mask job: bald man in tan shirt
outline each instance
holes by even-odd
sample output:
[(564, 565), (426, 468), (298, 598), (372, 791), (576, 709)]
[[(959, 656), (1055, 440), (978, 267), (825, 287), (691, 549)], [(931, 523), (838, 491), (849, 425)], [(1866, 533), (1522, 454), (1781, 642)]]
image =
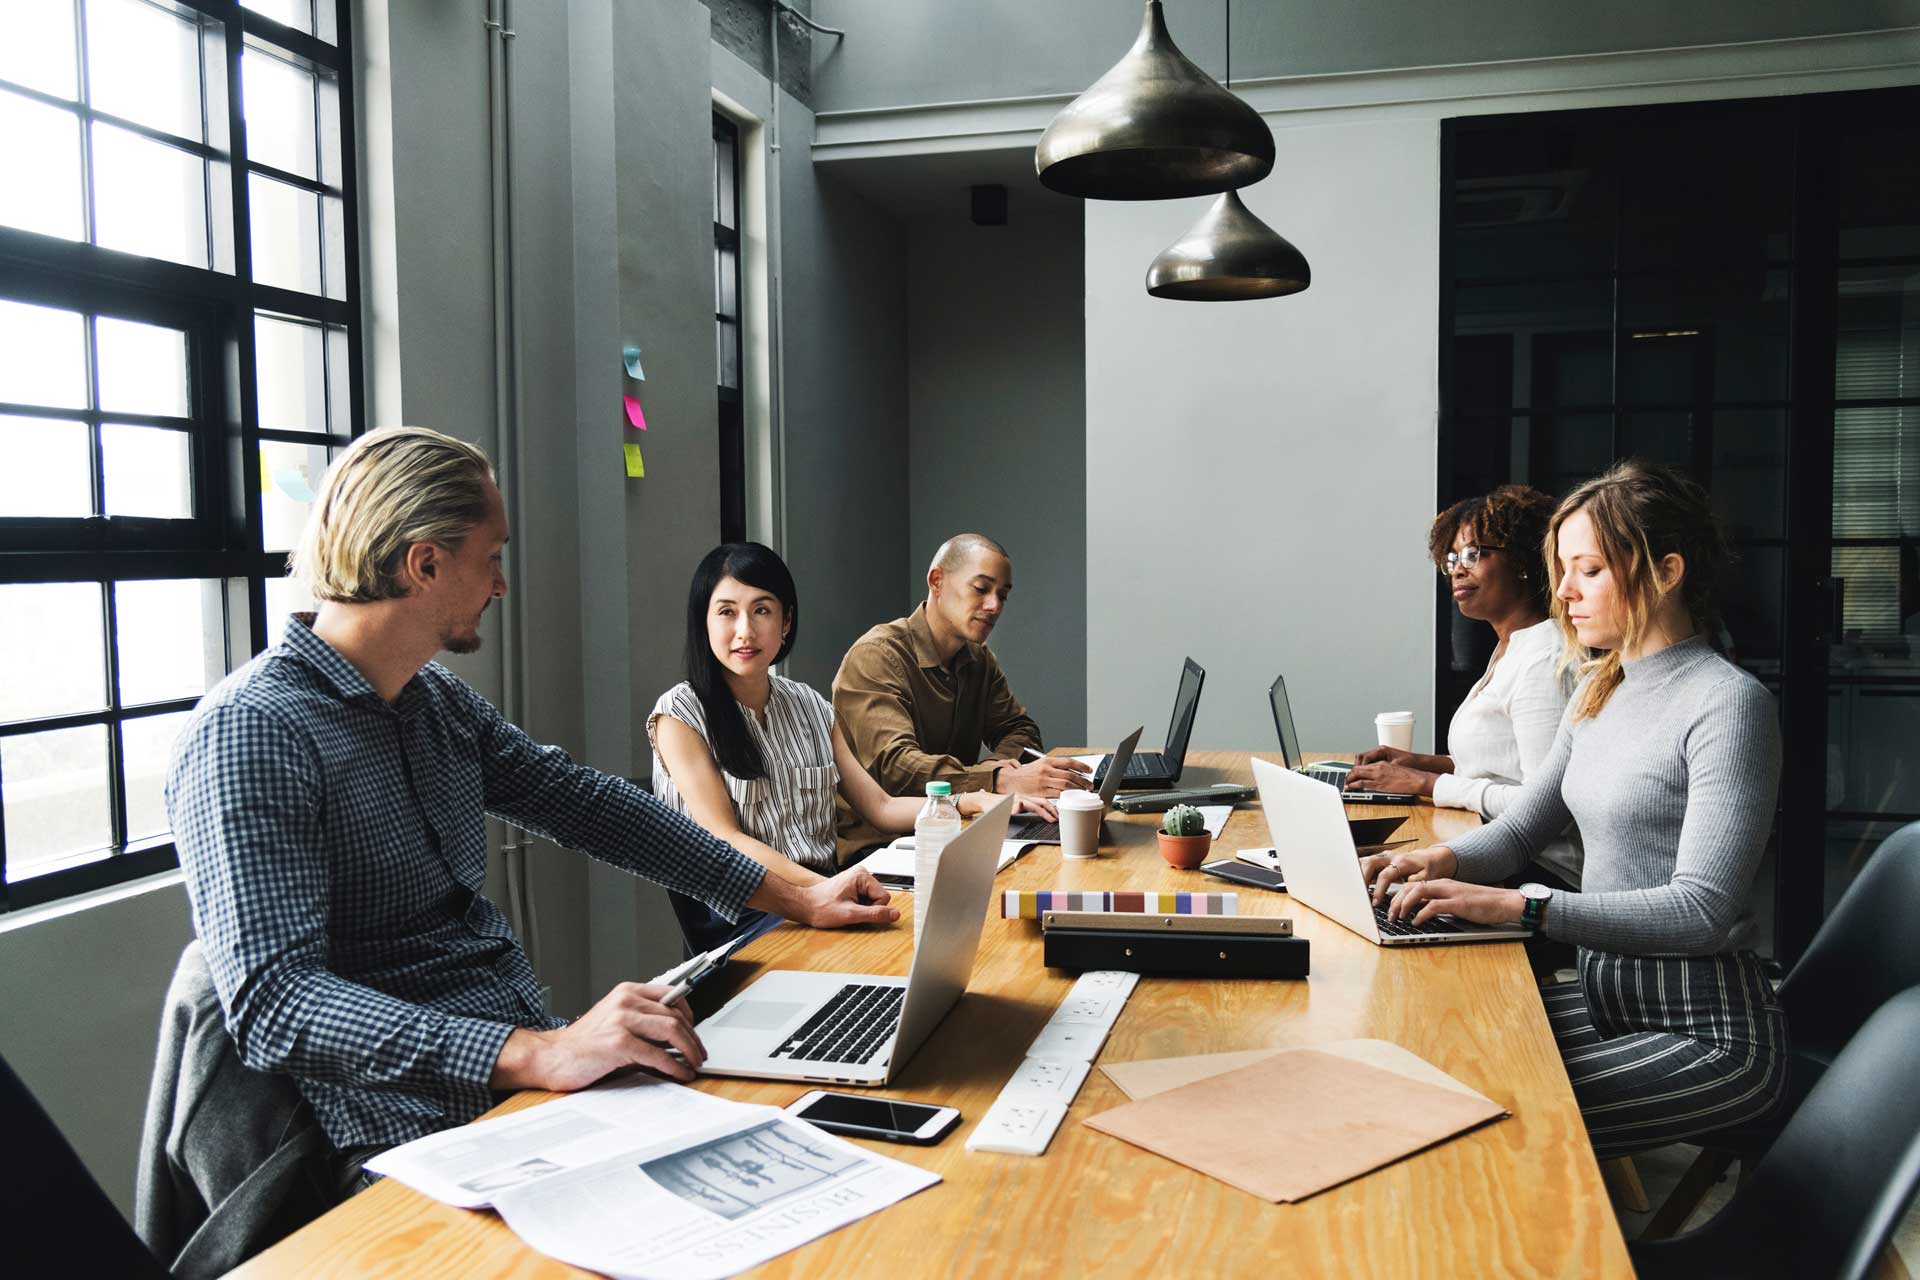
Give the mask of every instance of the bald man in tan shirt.
[[(927, 571), (928, 597), (910, 616), (873, 627), (847, 653), (832, 685), (835, 719), (857, 759), (889, 795), (918, 795), (929, 781), (948, 781), (956, 792), (983, 790), (1048, 797), (1092, 785), (1087, 766), (1066, 758), (1021, 759), (1023, 751), (1043, 749), (1039, 728), (1016, 698), (986, 641), (1006, 606), (1012, 587), (1012, 565), (1003, 547), (981, 534), (960, 534), (943, 543)], [(889, 838), (861, 821), (842, 800), (837, 807), (838, 856), (842, 861)]]

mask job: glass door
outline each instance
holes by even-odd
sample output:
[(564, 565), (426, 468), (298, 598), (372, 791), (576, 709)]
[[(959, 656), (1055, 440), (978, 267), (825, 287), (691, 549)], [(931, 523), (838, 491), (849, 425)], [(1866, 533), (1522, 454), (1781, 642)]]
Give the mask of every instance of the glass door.
[[(1739, 552), (1716, 643), (1779, 698), (1784, 754), (1777, 825), (1751, 904), (1758, 927), (1747, 943), (1790, 964), (1877, 843), (1920, 809), (1920, 127), (1920, 90), (1459, 119), (1443, 128), (1440, 506), (1515, 481), (1559, 495), (1622, 458), (1640, 456), (1683, 467), (1708, 488)], [(1492, 648), (1489, 629), (1460, 617), (1442, 590), (1436, 639), (1437, 724), (1444, 727)]]
[(1881, 840), (1904, 823), (1920, 819), (1920, 118), (1912, 94), (1896, 105), (1875, 94), (1842, 96), (1824, 104), (1822, 131), (1835, 140), (1825, 177), (1832, 190), (1834, 352), (1829, 571), (1829, 642), (1825, 657), (1827, 731), (1821, 795), (1823, 868), (1819, 896), (1828, 911)]

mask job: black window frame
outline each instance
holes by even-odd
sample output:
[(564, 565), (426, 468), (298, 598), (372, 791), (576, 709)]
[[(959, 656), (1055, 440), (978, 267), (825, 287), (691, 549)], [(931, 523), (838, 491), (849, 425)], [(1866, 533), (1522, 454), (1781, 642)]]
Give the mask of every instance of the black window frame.
[[(1701, 116), (1772, 116), (1785, 195), (1785, 252), (1757, 254), (1727, 247), (1686, 267), (1704, 273), (1734, 266), (1777, 274), (1787, 280), (1785, 384), (1779, 396), (1759, 400), (1715, 399), (1717, 409), (1781, 414), (1785, 436), (1780, 533), (1735, 538), (1742, 554), (1776, 553), (1782, 564), (1778, 670), (1761, 678), (1780, 698), (1783, 761), (1775, 833), (1774, 959), (1789, 966), (1805, 951), (1827, 912), (1823, 858), (1806, 852), (1824, 846), (1830, 820), (1894, 825), (1920, 816), (1909, 812), (1861, 812), (1826, 807), (1828, 702), (1838, 685), (1872, 686), (1869, 696), (1919, 696), (1920, 677), (1872, 673), (1841, 678), (1830, 671), (1828, 648), (1840, 633), (1840, 585), (1832, 576), (1831, 549), (1846, 546), (1916, 546), (1920, 538), (1848, 538), (1833, 534), (1835, 415), (1862, 406), (1920, 408), (1920, 397), (1843, 398), (1836, 387), (1836, 281), (1850, 267), (1920, 262), (1913, 256), (1841, 256), (1836, 239), (1836, 143), (1863, 119), (1912, 120), (1920, 88), (1900, 86), (1872, 90), (1454, 118), (1441, 121), (1437, 510), (1485, 489), (1489, 465), (1463, 448), (1474, 424), (1583, 415), (1610, 419), (1609, 462), (1630, 455), (1623, 426), (1636, 412), (1697, 409), (1698, 405), (1634, 403), (1620, 395), (1622, 339), (1636, 336), (1622, 318), (1622, 284), (1646, 277), (1681, 273), (1679, 260), (1622, 262), (1620, 204), (1616, 205), (1611, 258), (1530, 278), (1557, 284), (1594, 283), (1608, 297), (1611, 394), (1603, 403), (1541, 406), (1537, 390), (1528, 407), (1469, 405), (1461, 398), (1474, 379), (1459, 366), (1469, 344), (1456, 335), (1460, 293), (1523, 278), (1519, 265), (1485, 276), (1461, 272), (1455, 166), (1463, 137), (1504, 130), (1534, 131), (1557, 122), (1622, 131), (1629, 127), (1660, 128)], [(1450, 660), (1454, 609), (1444, 581), (1438, 583), (1434, 652), (1436, 745), (1442, 749), (1450, 715), (1481, 672), (1453, 670)], [(1702, 482), (1699, 438), (1691, 466)], [(1657, 335), (1685, 339), (1688, 330)]]
[[(718, 111), (713, 113), (716, 371), (721, 533), (721, 542), (743, 542), (747, 535), (747, 501), (744, 406), (745, 369), (741, 299), (741, 196), (740, 129), (734, 121)], [(732, 310), (728, 312), (721, 263), (730, 260), (733, 268)], [(737, 385), (728, 386), (724, 376), (726, 349), (730, 344)], [(730, 219), (722, 219), (722, 209), (728, 198), (728, 184), (731, 190)], [(731, 184), (721, 183), (722, 165), (731, 166)]]
[[(196, 267), (0, 225), (0, 297), (80, 312), (164, 323), (188, 332), (189, 452), (194, 501), (190, 520), (162, 520), (96, 515), (78, 519), (0, 517), (0, 583), (95, 583), (101, 587), (106, 693), (104, 709), (0, 724), (0, 738), (99, 724), (107, 729), (112, 844), (11, 881), (7, 874), (4, 774), (0, 774), (0, 915), (169, 870), (179, 864), (172, 834), (128, 842), (122, 726), (133, 720), (191, 709), (199, 696), (123, 706), (114, 583), (158, 579), (212, 580), (222, 585), (226, 670), (268, 647), (265, 585), (286, 575), (286, 551), (264, 549), (259, 454), (263, 441), (337, 449), (364, 431), (363, 349), (360, 319), (360, 243), (350, 0), (308, 0), (309, 34), (229, 0), (171, 0), (157, 7), (198, 22), (202, 72), (203, 140), (184, 139), (100, 112), (89, 104), (86, 43), (88, 0), (74, 0), (78, 102), (5, 82), (5, 90), (79, 115), (89, 235), (95, 198), (90, 119), (129, 130), (206, 160), (209, 268)], [(250, 46), (314, 74), (315, 179), (248, 160), (241, 88), (243, 57)], [(321, 326), (325, 419), (319, 431), (260, 428), (254, 327), (260, 313)], [(314, 194), (320, 205), (320, 292), (311, 294), (253, 281), (250, 181), (254, 174)], [(98, 420), (142, 422), (138, 415), (99, 412), (96, 394), (85, 411), (50, 412), (39, 406), (0, 406), (1, 411), (90, 422), (96, 496), (101, 488)], [(89, 378), (95, 381), (89, 323)], [(339, 217), (337, 237), (324, 219)], [(327, 255), (339, 253), (337, 274)], [(344, 358), (344, 378), (332, 365)]]

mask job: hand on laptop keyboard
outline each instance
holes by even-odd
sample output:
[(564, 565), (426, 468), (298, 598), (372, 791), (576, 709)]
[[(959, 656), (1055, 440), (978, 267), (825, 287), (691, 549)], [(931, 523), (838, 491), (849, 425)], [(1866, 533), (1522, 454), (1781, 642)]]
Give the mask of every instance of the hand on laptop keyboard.
[(1440, 914), (1450, 915), (1474, 924), (1493, 925), (1517, 924), (1523, 916), (1524, 900), (1518, 890), (1494, 886), (1472, 884), (1450, 879), (1425, 879), (1388, 887), (1393, 901), (1384, 909), (1392, 920), (1413, 925), (1428, 925)]

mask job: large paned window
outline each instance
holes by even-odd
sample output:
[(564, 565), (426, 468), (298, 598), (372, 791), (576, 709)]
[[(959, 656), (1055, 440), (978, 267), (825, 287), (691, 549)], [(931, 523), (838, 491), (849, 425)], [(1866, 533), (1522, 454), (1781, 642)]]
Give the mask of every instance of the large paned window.
[(359, 429), (361, 415), (348, 6), (325, 0), (38, 0), (9, 8), (0, 48), (0, 910), (18, 908), (162, 870), (176, 862), (161, 791), (172, 746), (196, 699), (276, 635), (287, 614), (307, 604), (285, 565), (327, 462)]
[(743, 541), (746, 536), (746, 468), (742, 369), (741, 248), (739, 131), (736, 123), (717, 113), (713, 117), (713, 199), (719, 467), (722, 542)]
[[(1706, 487), (1735, 540), (1739, 561), (1723, 590), (1718, 643), (1780, 698), (1785, 757), (1777, 834), (1754, 906), (1763, 929), (1752, 941), (1790, 963), (1886, 833), (1920, 816), (1913, 744), (1920, 739), (1920, 123), (1920, 90), (1904, 90), (1454, 120), (1443, 129), (1440, 504), (1520, 481), (1559, 495), (1619, 459), (1638, 455), (1682, 466)], [(1441, 725), (1482, 670), (1494, 637), (1442, 600), (1435, 653)]]

